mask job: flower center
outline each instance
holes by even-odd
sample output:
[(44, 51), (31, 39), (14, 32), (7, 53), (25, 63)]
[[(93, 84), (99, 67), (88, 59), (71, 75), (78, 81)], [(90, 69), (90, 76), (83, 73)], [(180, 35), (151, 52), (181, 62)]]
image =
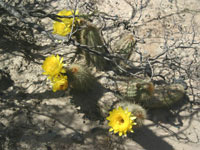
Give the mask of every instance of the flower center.
[(120, 118), (119, 116), (117, 120), (119, 121), (117, 121), (119, 125), (120, 124), (123, 124), (124, 123), (124, 119), (120, 116)]
[(64, 89), (64, 85), (60, 85), (60, 89), (63, 90)]

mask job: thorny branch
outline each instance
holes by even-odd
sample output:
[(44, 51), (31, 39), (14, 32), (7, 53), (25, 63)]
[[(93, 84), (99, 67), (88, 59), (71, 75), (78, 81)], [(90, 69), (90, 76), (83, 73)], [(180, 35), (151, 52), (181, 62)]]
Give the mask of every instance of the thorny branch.
[[(28, 21), (20, 14), (24, 14), (28, 15), (25, 17), (33, 17), (44, 18), (48, 17), (54, 20), (59, 21), (61, 21), (57, 18), (68, 18), (83, 17), (78, 15), (73, 14), (73, 16), (59, 16), (55, 14), (48, 14), (42, 10), (39, 9), (35, 10), (26, 10), (18, 8), (18, 10), (4, 2), (3, 0), (0, 0), (0, 6), (6, 10), (12, 15), (13, 15), (17, 18), (22, 22), (26, 24), (31, 28), (34, 28), (40, 32), (44, 32), (52, 39), (54, 39), (52, 35), (46, 31), (45, 30), (44, 28), (37, 24), (33, 22)], [(168, 53), (172, 51), (174, 49), (188, 49), (193, 48), (197, 50), (200, 48), (198, 46), (194, 46), (194, 45), (198, 45), (200, 42), (195, 41), (196, 33), (193, 24), (192, 29), (192, 33), (193, 33), (191, 42), (187, 46), (182, 42), (179, 41), (179, 39), (174, 40), (173, 44), (168, 44), (169, 41), (167, 33), (164, 38), (164, 40), (165, 40), (163, 48), (163, 52), (159, 54), (153, 58), (151, 57), (145, 60), (143, 59), (144, 57), (137, 49), (135, 50), (140, 56), (140, 62), (141, 64), (146, 63), (156, 64), (159, 62), (159, 58), (163, 57), (169, 57)], [(96, 10), (92, 8), (89, 4), (85, 2), (82, 6), (89, 7), (90, 7), (91, 12), (92, 10), (91, 16), (96, 17), (103, 17), (107, 16), (107, 18), (103, 18), (104, 21), (104, 19), (108, 19), (115, 22), (113, 26), (113, 27), (118, 28), (120, 23), (126, 27), (124, 28), (128, 30), (133, 27), (140, 27), (154, 21), (166, 19), (173, 16), (185, 13), (200, 13), (200, 10), (193, 10), (185, 9), (178, 11), (180, 12), (173, 13), (163, 16), (159, 16), (156, 18), (151, 19), (141, 24), (137, 25), (135, 24), (132, 26), (129, 21), (119, 21), (117, 20), (119, 19), (116, 15), (114, 20), (113, 16), (110, 16), (105, 13), (98, 12), (98, 15), (95, 15)], [(87, 51), (93, 54), (101, 56), (110, 61), (114, 61), (112, 60), (116, 57), (115, 55), (111, 54), (109, 56), (96, 51), (91, 48), (84, 45), (79, 44), (72, 42), (76, 46), (82, 47), (83, 48)], [(149, 0), (145, 1), (141, 0), (142, 1), (135, 1), (134, 5), (127, 1), (125, 1), (134, 8), (135, 12), (135, 13), (139, 12), (148, 6)], [(78, 0), (75, 2), (67, 1), (72, 5), (73, 3), (75, 7), (73, 9), (76, 11), (79, 2)], [(130, 65), (131, 60), (125, 60), (119, 56), (116, 56), (126, 62)], [(71, 36), (75, 33), (71, 32), (67, 42), (65, 43), (69, 43), (69, 40), (71, 40)], [(140, 36), (137, 40), (141, 40)], [(144, 67), (139, 68), (144, 70)], [(126, 22), (130, 25), (128, 25), (124, 22)], [(135, 66), (133, 65), (129, 66), (131, 67)], [(153, 67), (150, 68), (153, 69)], [(102, 29), (105, 30), (107, 29)], [(176, 44), (179, 43), (178, 45)]]
[[(130, 75), (135, 75), (118, 64), (116, 64), (115, 59), (119, 59), (123, 61), (131, 68), (139, 70), (144, 70), (141, 72), (146, 72), (146, 63), (149, 67), (149, 74), (152, 79), (157, 76), (165, 76), (160, 73), (154, 73), (154, 69), (158, 67), (156, 66), (163, 65), (167, 67), (172, 65), (167, 64), (171, 59), (171, 64), (178, 69), (178, 68), (184, 71), (188, 70), (180, 64), (177, 64), (177, 59), (171, 55), (174, 49), (195, 49), (196, 51), (200, 48), (197, 46), (200, 42), (195, 41), (196, 34), (195, 29), (193, 24), (191, 24), (192, 32), (192, 39), (189, 45), (185, 45), (183, 41), (181, 43), (179, 39), (174, 40), (174, 42), (170, 41), (167, 29), (163, 38), (164, 39), (163, 50), (162, 52), (154, 57), (150, 57), (146, 58), (143, 53), (142, 54), (136, 46), (135, 51), (140, 57), (140, 65), (136, 67), (134, 66), (135, 61), (131, 60), (126, 60), (120, 56), (116, 56), (116, 54), (104, 54), (100, 52), (94, 50), (93, 48), (86, 45), (81, 45), (80, 43), (76, 42), (70, 37), (76, 32), (71, 32), (68, 38), (64, 43), (68, 44), (72, 44), (83, 49), (85, 51), (93, 55), (98, 55), (111, 62), (117, 66), (121, 71)], [(40, 32), (45, 33), (48, 37), (54, 41), (55, 39), (52, 34), (47, 31), (42, 27), (34, 22), (27, 21), (27, 19), (21, 14), (26, 14), (26, 17), (46, 18), (47, 17), (60, 22), (59, 18), (73, 18), (73, 21), (77, 17), (86, 17), (79, 15), (74, 15), (80, 2), (77, 0), (74, 2), (68, 1), (71, 7), (71, 8), (75, 10), (74, 14), (71, 16), (59, 16), (55, 14), (49, 14), (44, 11), (40, 9), (33, 10), (19, 9), (21, 8), (16, 9), (12, 6), (9, 5), (2, 0), (0, 0), (0, 6), (12, 15), (19, 19), (20, 21), (29, 26), (30, 29), (33, 28)], [(138, 24), (141, 16), (137, 18), (138, 20), (131, 25), (131, 20), (125, 21), (126, 20), (121, 20), (116, 16), (107, 15), (107, 14), (99, 11), (93, 8), (93, 6), (85, 2), (81, 5), (87, 9), (90, 8), (89, 10), (91, 13), (87, 15), (95, 18), (100, 18), (104, 19), (101, 21), (109, 20), (114, 22), (113, 28), (117, 28), (121, 25), (124, 25), (124, 29), (127, 30), (137, 27), (137, 29), (145, 25), (154, 21), (157, 21), (169, 18), (173, 16), (178, 15), (185, 13), (200, 13), (200, 10), (194, 10), (184, 9), (174, 13), (168, 14), (164, 16), (158, 16), (157, 18), (153, 18), (142, 23)], [(143, 10), (148, 6), (149, 0), (144, 1), (142, 0), (134, 2), (136, 3), (131, 3), (125, 0), (133, 9), (135, 15), (132, 15), (131, 19), (134, 19), (138, 11), (141, 15)], [(138, 42), (143, 41), (142, 37), (138, 37), (135, 33)], [(101, 29), (105, 31), (109, 30), (108, 26)], [(184, 34), (182, 30), (179, 26), (183, 36)], [(169, 45), (169, 41), (173, 43)], [(105, 43), (104, 46), (108, 46)], [(193, 15), (192, 19), (195, 16)], [(164, 58), (164, 61), (161, 60)], [(109, 49), (109, 47), (106, 48)]]
[[(194, 21), (195, 15), (200, 14), (200, 10), (191, 10), (187, 8), (180, 10), (176, 3), (177, 11), (175, 12), (164, 15), (160, 15), (141, 22), (141, 19), (143, 14), (143, 10), (147, 7), (151, 0), (136, 0), (132, 3), (126, 0), (125, 0), (132, 8), (132, 13), (130, 19), (126, 20), (121, 19), (117, 16), (113, 16), (97, 10), (89, 3), (85, 2), (80, 6), (85, 8), (90, 12), (86, 15), (74, 15), (78, 8), (79, 10), (79, 6), (80, 1), (76, 0), (75, 2), (68, 0), (68, 4), (73, 5), (70, 9), (74, 9), (74, 14), (71, 16), (59, 16), (55, 14), (50, 14), (41, 9), (28, 10), (25, 8), (20, 7), (18, 8), (12, 6), (2, 0), (0, 0), (0, 7), (7, 11), (11, 15), (18, 19), (32, 30), (33, 28), (40, 32), (45, 34), (55, 43), (55, 39), (52, 34), (45, 30), (45, 28), (38, 24), (27, 19), (32, 17), (41, 19), (46, 18), (50, 18), (56, 21), (60, 21), (59, 17), (60, 18), (73, 18), (73, 21), (77, 17), (84, 17), (89, 18), (89, 20), (101, 18), (102, 24), (106, 25), (102, 27), (102, 31), (111, 31), (115, 29), (119, 28), (119, 26), (123, 26), (125, 30), (134, 32), (134, 35), (137, 39), (135, 50), (134, 48), (135, 55), (139, 55), (139, 60), (127, 60), (122, 57), (110, 52), (109, 54), (105, 54), (95, 50), (94, 48), (86, 45), (83, 45), (72, 39), (74, 32), (71, 32), (67, 40), (63, 40), (63, 44), (69, 45), (71, 44), (84, 50), (92, 55), (96, 55), (100, 56), (116, 65), (118, 69), (124, 73), (128, 76), (132, 75), (133, 76), (139, 73), (143, 73), (149, 76), (152, 80), (156, 80), (159, 76), (163, 80), (164, 80), (168, 83), (179, 82), (183, 82), (187, 81), (188, 91), (188, 95), (191, 96), (190, 99), (191, 105), (195, 104), (200, 106), (200, 86), (199, 81), (200, 77), (199, 70), (200, 62), (199, 58), (200, 54), (200, 43), (197, 39), (198, 34), (197, 26)], [(163, 39), (163, 44), (161, 48), (161, 52), (155, 56), (145, 56), (141, 49), (141, 45), (145, 44), (146, 37), (142, 36), (137, 30), (142, 30), (144, 26), (146, 26), (153, 22), (161, 22), (163, 21), (162, 25), (164, 33), (158, 37)], [(182, 25), (176, 22), (176, 16), (179, 16), (183, 14), (188, 14), (192, 15), (191, 20), (190, 19), (191, 25), (187, 28)], [(173, 23), (178, 33), (172, 33), (170, 27), (169, 29), (165, 26), (164, 21), (172, 18), (175, 20)], [(115, 59), (119, 59), (126, 63), (128, 66), (134, 70), (138, 70), (135, 74), (124, 67), (116, 63)], [(177, 139), (188, 140), (188, 138), (184, 139), (164, 126), (160, 125), (163, 128), (169, 132), (173, 135), (175, 135)], [(188, 61), (186, 56), (183, 56), (183, 52), (189, 55), (188, 57), (192, 57), (192, 60)], [(107, 25), (106, 22), (107, 20), (111, 21), (113, 25)], [(108, 43), (103, 44), (109, 50)], [(136, 67), (135, 63), (139, 63), (140, 64)], [(130, 21), (135, 20), (134, 23)]]
[[(43, 32), (48, 35), (49, 38), (53, 39), (53, 36), (50, 34), (43, 28), (37, 24), (35, 23), (30, 22), (25, 19), (24, 18), (21, 14), (23, 14), (24, 11), (22, 10), (20, 15), (19, 11), (20, 13), (20, 10), (17, 11), (14, 7), (9, 5), (2, 0), (0, 0), (0, 6), (12, 15), (19, 19), (19, 20), (29, 26), (30, 30), (32, 28), (34, 28), (41, 33), (42, 32)], [(28, 14), (26, 10), (26, 14), (28, 18), (29, 16), (29, 12)]]

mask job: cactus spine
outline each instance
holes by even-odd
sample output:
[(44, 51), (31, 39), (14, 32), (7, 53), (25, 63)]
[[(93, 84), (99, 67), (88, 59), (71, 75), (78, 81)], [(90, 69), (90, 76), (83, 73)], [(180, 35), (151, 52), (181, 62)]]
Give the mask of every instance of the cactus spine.
[(152, 82), (141, 80), (143, 79), (135, 79), (129, 82), (131, 83), (128, 84), (127, 91), (127, 95), (126, 95), (128, 99), (135, 101), (148, 101), (153, 96), (154, 90), (154, 86)]
[(120, 106), (124, 108), (125, 109), (127, 108), (129, 112), (131, 112), (135, 117), (136, 115), (136, 119), (135, 122), (137, 123), (136, 126), (136, 127), (140, 127), (142, 126), (144, 121), (147, 117), (147, 114), (145, 109), (141, 106), (137, 104), (126, 101), (122, 101), (118, 103), (117, 103), (115, 107), (119, 107)]
[(185, 91), (183, 85), (179, 84), (171, 84), (173, 85), (169, 85), (161, 86), (157, 87), (154, 93), (154, 95), (151, 100), (151, 101), (144, 102), (144, 105), (149, 107), (150, 108), (154, 108), (167, 107), (172, 105), (179, 101), (184, 97), (185, 93)]
[[(98, 28), (84, 20), (81, 20), (81, 24), (80, 22), (82, 28), (81, 31), (78, 32), (76, 36), (79, 43), (83, 45), (87, 45), (88, 47), (89, 48), (96, 51), (101, 53), (104, 54), (108, 53), (107, 49), (104, 46), (103, 41)], [(85, 54), (86, 63), (89, 65), (93, 64), (97, 69), (101, 70), (105, 70), (108, 66), (108, 61), (107, 61), (101, 56), (96, 55), (98, 54), (94, 54), (87, 52), (83, 51), (84, 56)], [(87, 26), (82, 26), (85, 25)]]
[(114, 48), (115, 52), (119, 53), (124, 59), (129, 59), (130, 56), (133, 50), (134, 44), (135, 46), (136, 41), (132, 33), (126, 33), (124, 34), (123, 34), (121, 38), (117, 41), (116, 42), (114, 45)]
[[(130, 57), (134, 49), (134, 48), (136, 41), (132, 33), (125, 33), (123, 34), (122, 34), (120, 39), (115, 42), (114, 45), (113, 49), (114, 51), (120, 58), (115, 58), (116, 63), (119, 64), (124, 67), (127, 68), (132, 69), (127, 65), (126, 60), (129, 60)], [(124, 59), (119, 59), (122, 58)]]
[(125, 95), (126, 98), (133, 102), (134, 102), (138, 103), (147, 108), (155, 108), (166, 107), (171, 105), (182, 99), (185, 93), (184, 87), (180, 84), (162, 85), (158, 85), (155, 87), (152, 82), (147, 81), (143, 81), (139, 79), (134, 79), (136, 80), (131, 81), (128, 86), (127, 88), (127, 92)]
[(71, 86), (72, 90), (82, 92), (86, 92), (93, 89), (94, 88), (95, 80), (96, 82), (95, 78), (86, 67), (85, 67), (77, 64), (73, 64), (71, 65), (67, 68), (67, 72), (70, 88)]

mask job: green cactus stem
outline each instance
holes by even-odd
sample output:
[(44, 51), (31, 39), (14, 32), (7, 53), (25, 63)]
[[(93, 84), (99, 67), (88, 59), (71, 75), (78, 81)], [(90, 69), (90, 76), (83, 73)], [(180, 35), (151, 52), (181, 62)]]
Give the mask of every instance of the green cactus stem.
[(135, 79), (131, 81), (130, 82), (127, 87), (127, 93), (126, 95), (128, 99), (135, 101), (135, 99), (140, 99), (140, 102), (142, 99), (142, 101), (146, 100), (151, 99), (152, 95), (153, 97), (154, 90), (154, 86), (152, 82), (143, 80), (141, 79)]
[[(103, 43), (102, 36), (101, 36), (98, 28), (90, 23), (84, 20), (81, 20), (81, 29), (78, 33), (77, 31), (76, 37), (78, 42), (83, 45), (87, 45), (90, 49), (94, 50), (103, 54), (107, 54), (109, 53)], [(86, 51), (82, 51), (82, 52), (85, 56), (86, 61), (87, 65), (92, 65), (96, 67), (96, 68), (100, 70), (104, 70), (108, 68), (108, 61), (103, 58), (103, 57), (96, 54), (93, 54)]]
[(141, 101), (145, 107), (151, 108), (155, 108), (166, 107), (170, 106), (183, 99), (184, 95), (185, 95), (185, 91), (183, 85), (179, 84), (174, 84), (170, 85), (160, 86), (156, 88), (153, 97), (148, 101)]
[(67, 72), (69, 83), (70, 86), (73, 91), (86, 92), (93, 89), (94, 87), (95, 82), (96, 84), (96, 80), (95, 78), (88, 69), (88, 68), (85, 67), (77, 64), (73, 64), (71, 65), (67, 68)]
[(119, 40), (115, 42), (117, 43), (114, 44), (114, 51), (118, 53), (125, 59), (129, 59), (130, 56), (132, 52), (136, 42), (135, 38), (132, 33), (126, 33), (124, 34), (123, 34)]
[(145, 81), (140, 79), (133, 79), (128, 85), (126, 95), (124, 96), (132, 102), (138, 103), (147, 108), (158, 108), (170, 106), (182, 99), (185, 94), (185, 92), (184, 87), (180, 84), (176, 84), (166, 85), (168, 84), (162, 85), (153, 85), (153, 83), (149, 81)]

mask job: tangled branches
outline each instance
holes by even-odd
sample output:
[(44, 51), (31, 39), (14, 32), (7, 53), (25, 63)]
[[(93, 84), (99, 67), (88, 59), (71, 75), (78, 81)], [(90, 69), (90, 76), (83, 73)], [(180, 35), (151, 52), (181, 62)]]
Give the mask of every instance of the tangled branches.
[[(48, 38), (50, 38), (55, 45), (58, 38), (44, 28), (44, 26), (38, 21), (45, 18), (49, 18), (56, 21), (60, 21), (60, 18), (73, 18), (78, 17), (87, 19), (90, 21), (96, 21), (101, 25), (100, 30), (101, 33), (104, 38), (104, 48), (105, 46), (109, 53), (103, 53), (98, 51), (94, 48), (77, 42), (73, 37), (80, 29), (71, 30), (71, 32), (67, 38), (61, 38), (62, 43), (68, 45), (73, 45), (92, 55), (97, 55), (110, 62), (115, 66), (117, 66), (117, 70), (127, 75), (132, 75), (130, 76), (139, 75), (150, 76), (152, 80), (156, 80), (161, 79), (168, 83), (188, 81), (187, 85), (191, 88), (191, 92), (196, 93), (193, 101), (195, 102), (199, 97), (199, 93), (198, 93), (194, 92), (199, 90), (198, 85), (194, 87), (193, 83), (199, 79), (199, 73), (194, 70), (198, 70), (199, 55), (198, 28), (195, 17), (199, 15), (200, 10), (180, 9), (177, 8), (177, 11), (164, 15), (159, 12), (156, 17), (146, 15), (146, 18), (142, 19), (142, 15), (145, 14), (145, 9), (150, 2), (149, 0), (143, 1), (138, 1), (130, 2), (127, 0), (124, 2), (131, 7), (132, 13), (128, 19), (120, 18), (120, 16), (114, 15), (108, 15), (108, 13), (102, 12), (95, 7), (94, 2), (82, 2), (78, 0), (74, 2), (68, 1), (68, 7), (76, 11), (78, 9), (85, 12), (85, 15), (60, 16), (46, 11), (41, 7), (43, 7), (39, 1), (34, 1), (31, 5), (6, 3), (5, 1), (1, 0), (0, 5), (3, 9), (1, 12), (1, 16), (5, 16), (6, 13), (8, 17), (1, 21), (1, 32), (4, 31), (4, 36), (7, 31), (26, 30), (25, 37), (30, 34), (29, 38), (33, 43), (35, 31), (46, 34)], [(136, 43), (131, 54), (130, 59), (123, 58), (120, 53), (116, 53), (113, 49), (112, 45), (120, 35), (114, 36), (108, 36), (112, 32), (117, 32), (123, 26), (122, 32), (125, 31), (132, 33), (136, 41)], [(182, 16), (191, 16), (190, 19), (191, 24), (183, 27), (183, 20)], [(153, 27), (153, 24), (161, 28), (160, 30)], [(11, 23), (5, 21), (10, 17)], [(123, 66), (117, 60), (123, 61)], [(160, 3), (161, 8), (164, 3)], [(23, 37), (20, 35), (16, 37)]]

